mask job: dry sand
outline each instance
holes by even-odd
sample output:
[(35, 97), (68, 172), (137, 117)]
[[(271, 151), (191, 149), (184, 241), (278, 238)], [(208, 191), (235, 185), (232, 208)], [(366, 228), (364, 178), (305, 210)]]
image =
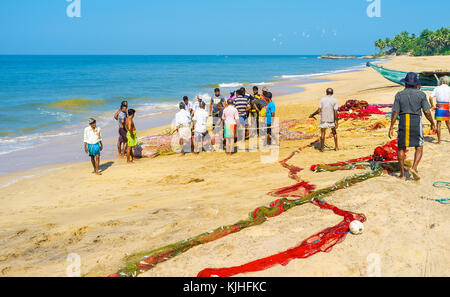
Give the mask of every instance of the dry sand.
[[(139, 160), (134, 165), (127, 165), (123, 159), (103, 161), (103, 176), (93, 176), (90, 162), (58, 165), (0, 177), (0, 276), (66, 276), (68, 254), (77, 252), (81, 257), (81, 275), (86, 276), (106, 276), (117, 271), (122, 266), (125, 255), (161, 247), (246, 218), (251, 210), (275, 200), (266, 192), (294, 183), (278, 163), (262, 164), (259, 153), (240, 153), (228, 159), (223, 153), (205, 153), (198, 156), (189, 155), (183, 158), (177, 155)], [(437, 145), (435, 139), (428, 137), (425, 146), (425, 154), (420, 167), (422, 178), (421, 182), (401, 181), (392, 175), (375, 178), (329, 196), (326, 201), (342, 209), (365, 214), (368, 218), (363, 236), (349, 236), (329, 253), (320, 253), (307, 259), (293, 260), (286, 266), (279, 266), (245, 276), (366, 276), (373, 259), (369, 255), (379, 255), (382, 276), (450, 276), (450, 258), (447, 254), (450, 237), (448, 230), (450, 207), (422, 199), (421, 196), (436, 198), (449, 197), (449, 191), (432, 187), (434, 180), (450, 181), (449, 161), (450, 137), (447, 131), (443, 131), (443, 144)], [(341, 217), (308, 204), (293, 209), (260, 225), (195, 248), (148, 271), (143, 276), (195, 276), (200, 270), (210, 267), (218, 268), (238, 265), (283, 251), (297, 245), (306, 238), (340, 221)], [(275, 99), (281, 119), (301, 119), (313, 112), (327, 87), (333, 87), (340, 104), (349, 99), (362, 99), (372, 103), (392, 103), (395, 93), (402, 88), (387, 81), (370, 68), (361, 71), (322, 77), (331, 81), (307, 85), (304, 92)], [(317, 163), (329, 163), (370, 155), (376, 146), (389, 142), (386, 128), (376, 136), (354, 137), (345, 132), (341, 136), (341, 152), (329, 150), (322, 154), (315, 148), (307, 149), (293, 158), (290, 163), (305, 168)], [(385, 67), (413, 71), (443, 69), (450, 69), (450, 56), (444, 57), (397, 57), (386, 63)], [(359, 171), (314, 174), (306, 169), (299, 176), (321, 188)], [(296, 149), (312, 140), (281, 142), (280, 160)], [(205, 179), (203, 182), (183, 184), (193, 178)], [(158, 128), (141, 134), (155, 133)]]

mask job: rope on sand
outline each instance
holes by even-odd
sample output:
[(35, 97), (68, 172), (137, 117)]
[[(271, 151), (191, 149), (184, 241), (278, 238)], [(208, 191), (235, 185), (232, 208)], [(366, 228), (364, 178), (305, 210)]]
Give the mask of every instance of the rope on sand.
[[(445, 205), (449, 205), (450, 203), (450, 198), (446, 198), (436, 199), (428, 198), (423, 196), (420, 198), (427, 200), (437, 202)], [(450, 189), (450, 182), (438, 181), (436, 181), (433, 185), (433, 187), (438, 188), (445, 188)]]

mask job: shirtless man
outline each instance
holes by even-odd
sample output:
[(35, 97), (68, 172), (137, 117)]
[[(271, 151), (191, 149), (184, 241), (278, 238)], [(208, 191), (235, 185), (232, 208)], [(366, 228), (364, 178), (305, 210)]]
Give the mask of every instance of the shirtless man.
[(134, 150), (138, 143), (138, 138), (137, 138), (135, 125), (133, 120), (135, 115), (135, 110), (133, 109), (129, 109), (128, 112), (128, 116), (126, 120), (125, 126), (127, 131), (127, 162), (131, 164), (134, 160), (134, 155), (133, 148)]

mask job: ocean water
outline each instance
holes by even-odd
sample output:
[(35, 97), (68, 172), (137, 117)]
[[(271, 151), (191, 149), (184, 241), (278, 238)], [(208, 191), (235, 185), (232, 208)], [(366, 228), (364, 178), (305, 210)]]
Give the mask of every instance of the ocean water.
[(317, 75), (352, 70), (363, 67), (366, 61), (362, 60), (320, 60), (315, 56), (0, 56), (0, 145), (0, 155), (29, 148), (58, 137), (79, 134), (89, 117), (95, 117), (101, 125), (113, 125), (112, 114), (119, 106), (121, 101), (126, 99), (139, 115), (151, 116), (174, 109), (184, 94), (194, 99), (197, 94), (212, 93), (212, 88), (221, 87), (225, 96), (230, 90), (245, 85), (250, 89), (253, 84), (270, 86), (283, 81), (306, 79)]

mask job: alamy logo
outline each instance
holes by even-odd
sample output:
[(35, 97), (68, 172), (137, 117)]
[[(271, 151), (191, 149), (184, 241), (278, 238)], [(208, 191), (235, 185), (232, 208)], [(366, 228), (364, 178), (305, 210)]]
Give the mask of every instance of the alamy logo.
[(370, 277), (381, 277), (381, 257), (379, 254), (373, 253), (368, 255), (366, 260), (369, 263), (367, 267), (367, 276)]
[(69, 264), (66, 269), (66, 276), (69, 277), (80, 277), (81, 275), (81, 256), (75, 253), (72, 253), (68, 255), (67, 259), (66, 259)]
[(380, 18), (381, 16), (381, 0), (367, 0), (367, 2), (371, 2), (367, 8), (367, 16), (370, 18), (375, 18), (373, 17)]
[(66, 11), (67, 17), (72, 18), (77, 17), (75, 18), (80, 18), (81, 16), (81, 0), (66, 0), (67, 2), (71, 2), (67, 7)]

